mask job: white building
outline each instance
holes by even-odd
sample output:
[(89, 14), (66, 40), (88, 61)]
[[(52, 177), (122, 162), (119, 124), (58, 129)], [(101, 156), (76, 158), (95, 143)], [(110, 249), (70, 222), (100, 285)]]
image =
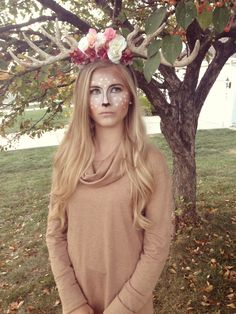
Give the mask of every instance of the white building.
[[(206, 124), (207, 128), (225, 128), (229, 127), (236, 126), (236, 58), (231, 57), (227, 62), (222, 69), (217, 79), (209, 93), (207, 98), (202, 108), (199, 118), (199, 127), (204, 129)], [(203, 75), (208, 65), (205, 61), (201, 67), (200, 76), (200, 80)]]

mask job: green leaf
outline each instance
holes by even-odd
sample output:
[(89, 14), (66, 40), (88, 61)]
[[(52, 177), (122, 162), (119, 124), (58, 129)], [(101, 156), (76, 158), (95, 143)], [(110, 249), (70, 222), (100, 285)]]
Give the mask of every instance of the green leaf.
[(134, 67), (134, 69), (140, 72), (143, 72), (143, 60), (139, 58), (135, 58), (134, 57), (133, 62), (132, 66)]
[(147, 50), (147, 54), (148, 58), (149, 58), (156, 54), (160, 48), (161, 46), (161, 40), (156, 40), (154, 41), (148, 46)]
[(121, 31), (123, 36), (124, 36), (126, 39), (128, 35), (130, 32), (131, 31), (127, 28), (126, 27), (122, 27)]
[(162, 51), (163, 55), (167, 61), (173, 64), (181, 52), (182, 50), (182, 41), (179, 35), (168, 35), (164, 37), (162, 41)]
[(160, 26), (161, 25), (164, 18), (166, 14), (166, 8), (164, 7), (160, 7), (149, 16), (146, 22), (145, 29), (146, 34), (151, 34), (155, 32)]
[(178, 25), (184, 28), (185, 30), (190, 25), (197, 16), (197, 10), (195, 4), (191, 1), (186, 2), (182, 1), (180, 1), (177, 6), (176, 9), (176, 18)]
[(210, 7), (208, 2), (206, 2), (206, 5), (204, 10), (200, 15), (199, 13), (197, 19), (200, 26), (203, 30), (205, 30), (209, 27), (212, 22), (212, 19), (213, 15), (212, 11), (208, 11), (209, 6)]
[(52, 76), (56, 76), (57, 72), (57, 68), (55, 66), (51, 68), (50, 71), (50, 75)]
[(17, 87), (17, 88), (21, 88), (22, 84), (23, 83), (22, 78), (18, 77), (15, 79), (15, 83)]
[(8, 64), (2, 59), (0, 59), (0, 69), (5, 70), (7, 70), (8, 66)]
[(124, 23), (127, 19), (127, 17), (124, 11), (123, 10), (121, 11), (120, 12), (117, 18), (121, 23)]
[(39, 73), (38, 78), (39, 82), (46, 81), (48, 78), (48, 74), (49, 74), (47, 70), (45, 68), (41, 68), (40, 72)]
[(157, 53), (145, 62), (144, 67), (144, 74), (145, 78), (149, 84), (150, 80), (151, 82), (152, 76), (155, 72), (159, 66), (160, 64), (160, 54), (158, 51)]
[(213, 24), (217, 32), (222, 33), (224, 29), (228, 22), (230, 17), (230, 13), (228, 9), (224, 6), (222, 7), (216, 7), (213, 12)]

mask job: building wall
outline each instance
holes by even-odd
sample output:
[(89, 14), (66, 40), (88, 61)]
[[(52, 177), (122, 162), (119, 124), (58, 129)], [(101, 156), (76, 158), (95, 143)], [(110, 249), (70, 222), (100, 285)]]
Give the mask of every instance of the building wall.
[[(199, 117), (199, 124), (203, 127), (205, 123), (212, 128), (219, 128), (230, 127), (236, 123), (236, 59), (232, 59), (227, 61), (227, 62), (220, 73), (209, 94), (205, 102)], [(206, 69), (206, 63), (202, 67), (200, 74), (200, 79), (204, 73)]]

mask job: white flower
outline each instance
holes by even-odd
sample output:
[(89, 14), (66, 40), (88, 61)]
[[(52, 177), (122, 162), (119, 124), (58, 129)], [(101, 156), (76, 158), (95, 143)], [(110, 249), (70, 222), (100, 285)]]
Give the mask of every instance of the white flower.
[(100, 47), (104, 45), (106, 41), (106, 36), (105, 38), (104, 33), (100, 32), (97, 34), (95, 45), (95, 50), (97, 51)]
[(83, 39), (82, 37), (78, 43), (78, 47), (83, 53), (88, 49), (89, 45), (89, 43), (87, 37), (83, 37)]
[(109, 48), (107, 54), (109, 59), (114, 63), (119, 63), (119, 61), (121, 58), (123, 50), (126, 48), (127, 44), (126, 40), (125, 39), (122, 35), (116, 35), (109, 43)]

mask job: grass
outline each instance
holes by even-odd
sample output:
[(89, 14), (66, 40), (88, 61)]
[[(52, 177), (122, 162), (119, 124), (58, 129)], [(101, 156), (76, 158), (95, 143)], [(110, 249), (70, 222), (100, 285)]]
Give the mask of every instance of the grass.
[[(154, 301), (157, 314), (182, 314), (203, 313), (226, 314), (236, 313), (234, 288), (235, 282), (235, 248), (233, 244), (233, 229), (235, 222), (236, 192), (236, 132), (229, 130), (208, 130), (198, 131), (196, 145), (196, 156), (198, 176), (198, 191), (197, 200), (198, 210), (203, 218), (203, 224), (197, 228), (188, 228), (183, 233), (179, 234), (172, 246), (170, 257), (154, 292)], [(53, 314), (62, 313), (59, 299), (49, 265), (45, 239), (48, 199), (50, 187), (52, 158), (56, 148), (52, 147), (3, 152), (0, 153), (1, 183), (0, 195), (1, 211), (0, 215), (1, 239), (0, 267), (1, 271), (0, 296), (0, 313), (18, 313)], [(162, 136), (153, 137), (154, 142), (165, 153), (171, 164), (171, 154)]]
[[(38, 128), (41, 124), (41, 126), (43, 125), (43, 121), (47, 119), (51, 113), (46, 113), (47, 109), (37, 109), (33, 110), (26, 111), (21, 115), (17, 118), (13, 126), (8, 128), (5, 130), (6, 134), (14, 133), (20, 131), (20, 127), (23, 122), (24, 124), (24, 121), (29, 121), (28, 127), (30, 127), (39, 121), (37, 125)], [(69, 108), (64, 108), (62, 112), (57, 114), (54, 118), (53, 123), (52, 121), (53, 127), (62, 127), (68, 123), (70, 113), (71, 109)], [(43, 120), (40, 119), (44, 116)]]

